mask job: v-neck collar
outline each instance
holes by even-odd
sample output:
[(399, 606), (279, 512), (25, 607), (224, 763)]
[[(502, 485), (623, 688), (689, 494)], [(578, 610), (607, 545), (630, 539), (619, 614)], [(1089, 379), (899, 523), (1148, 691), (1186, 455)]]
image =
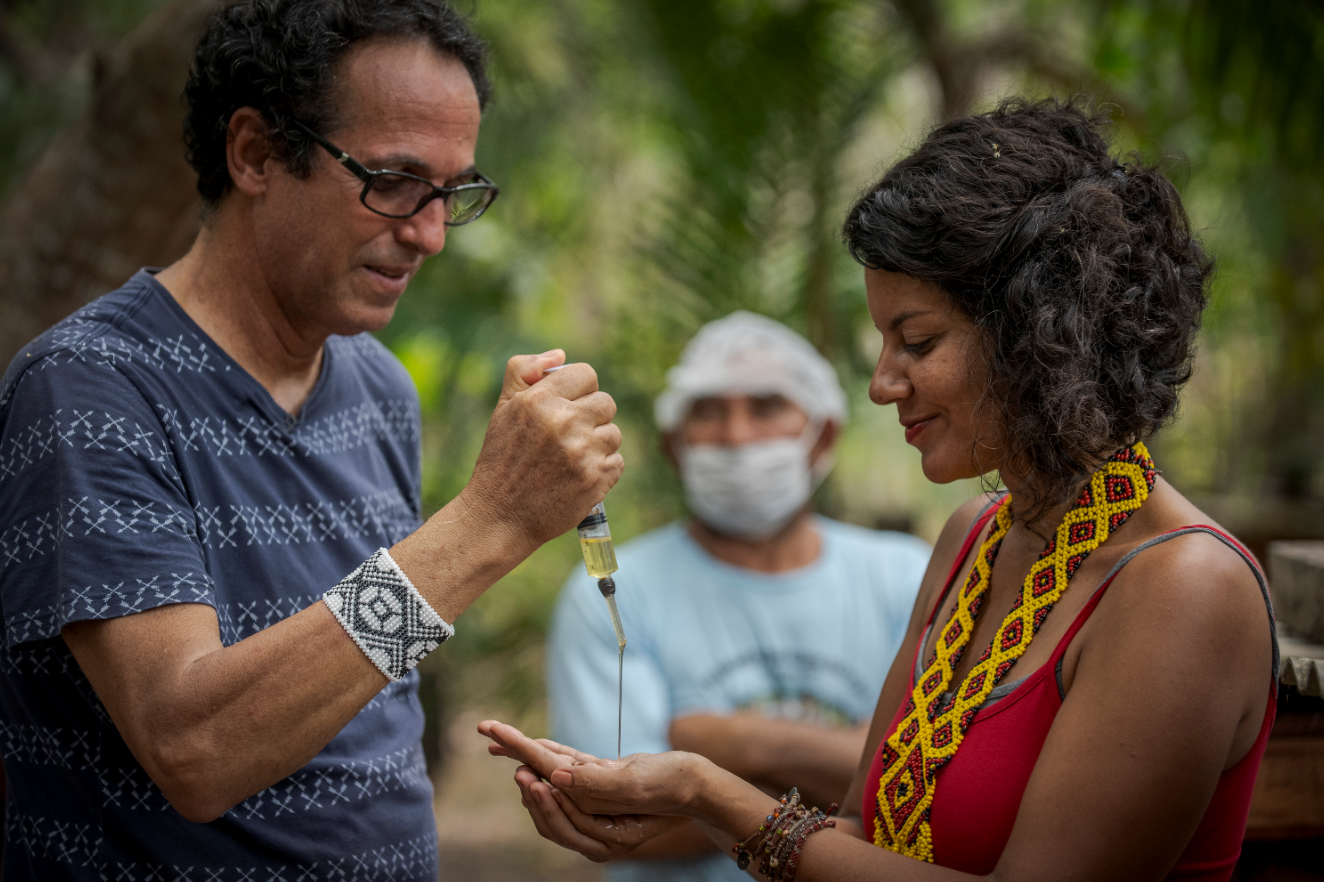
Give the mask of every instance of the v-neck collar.
[(223, 383), (236, 398), (250, 402), (275, 430), (286, 436), (294, 435), (299, 426), (307, 422), (325, 392), (333, 367), (333, 347), (329, 345), (330, 338), (324, 342), (322, 359), (318, 377), (299, 414), (291, 414), (278, 404), (267, 389), (199, 326), (166, 288), (154, 277), (159, 268), (145, 268), (137, 274), (152, 293), (163, 301), (167, 310), (184, 328), (210, 348), (224, 366)]

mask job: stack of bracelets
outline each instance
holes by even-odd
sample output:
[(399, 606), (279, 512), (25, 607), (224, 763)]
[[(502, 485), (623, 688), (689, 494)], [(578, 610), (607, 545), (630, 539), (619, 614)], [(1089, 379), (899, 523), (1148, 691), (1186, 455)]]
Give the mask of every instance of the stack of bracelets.
[(835, 827), (836, 822), (828, 817), (839, 808), (835, 802), (825, 813), (817, 808), (808, 808), (802, 803), (797, 789), (793, 788), (780, 799), (780, 805), (753, 834), (733, 847), (739, 869), (745, 870), (757, 855), (764, 854), (758, 871), (771, 880), (793, 882), (803, 844), (809, 835), (826, 827)]

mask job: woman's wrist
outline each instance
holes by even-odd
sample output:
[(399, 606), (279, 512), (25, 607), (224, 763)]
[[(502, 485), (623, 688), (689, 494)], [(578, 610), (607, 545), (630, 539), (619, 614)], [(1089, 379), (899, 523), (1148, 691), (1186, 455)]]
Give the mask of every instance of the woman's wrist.
[(742, 779), (697, 754), (688, 754), (685, 771), (687, 780), (691, 782), (684, 813), (698, 821), (721, 830), (733, 837), (742, 837), (757, 826), (778, 802)]

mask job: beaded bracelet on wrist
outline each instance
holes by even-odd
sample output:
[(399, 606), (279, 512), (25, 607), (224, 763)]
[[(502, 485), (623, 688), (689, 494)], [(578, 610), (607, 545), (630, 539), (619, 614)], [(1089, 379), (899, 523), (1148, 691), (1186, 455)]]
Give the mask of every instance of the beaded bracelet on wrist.
[(391, 557), (386, 549), (382, 547), (326, 594), (323, 600), (341, 625), (374, 665), (393, 682), (401, 679), (429, 653), (454, 634), (454, 628), (437, 614)]
[(828, 817), (839, 808), (835, 802), (825, 813), (817, 808), (808, 808), (801, 802), (797, 788), (793, 788), (780, 799), (779, 805), (755, 832), (732, 848), (739, 869), (745, 870), (757, 855), (763, 854), (759, 867), (759, 872), (774, 882), (793, 882), (804, 841), (815, 832), (828, 827), (835, 827), (835, 821)]

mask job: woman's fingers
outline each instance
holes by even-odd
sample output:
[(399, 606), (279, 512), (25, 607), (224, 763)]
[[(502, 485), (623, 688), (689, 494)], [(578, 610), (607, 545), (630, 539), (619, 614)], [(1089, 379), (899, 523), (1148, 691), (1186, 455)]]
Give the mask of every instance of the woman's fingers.
[(596, 762), (602, 762), (599, 758), (591, 754), (586, 753), (565, 745), (546, 739), (537, 739), (537, 743), (541, 744), (554, 752), (570, 757), (571, 759), (581, 763)]
[(601, 762), (597, 757), (548, 739), (530, 739), (514, 727), (492, 720), (479, 723), (478, 732), (494, 740), (488, 748), (490, 755), (513, 758), (538, 770), (544, 778), (557, 768), (581, 764)]
[(492, 739), (501, 752), (492, 752), (515, 759), (536, 770), (541, 777), (546, 778), (556, 770), (573, 764), (576, 760), (524, 735), (513, 727), (493, 720), (481, 722), (478, 729), (480, 733)]
[(583, 834), (612, 846), (616, 855), (626, 854), (649, 840), (678, 826), (688, 823), (688, 819), (681, 817), (624, 814), (620, 815), (593, 815), (580, 810), (567, 795), (553, 787), (551, 791), (552, 796), (574, 826)]
[(583, 833), (569, 820), (559, 804), (552, 795), (552, 788), (544, 782), (536, 781), (527, 787), (530, 814), (540, 835), (561, 846), (575, 851), (596, 862), (603, 862), (614, 856), (614, 850), (606, 843)]
[(584, 811), (593, 814), (608, 814), (673, 815), (684, 814), (692, 798), (697, 779), (694, 773), (694, 762), (703, 760), (690, 754), (672, 752), (661, 754), (635, 754), (618, 761), (604, 761), (558, 766), (543, 776), (554, 786), (562, 791)]
[[(595, 859), (624, 856), (649, 839), (687, 822), (684, 818), (625, 815), (591, 815), (581, 810), (564, 794), (542, 781), (534, 770), (525, 765), (516, 770), (515, 779), (521, 790), (522, 803), (529, 811), (542, 836)], [(579, 836), (572, 835), (558, 813), (572, 826)], [(581, 836), (596, 842), (598, 846), (590, 846)]]
[(494, 741), (502, 755), (516, 759), (533, 770), (537, 775), (568, 795), (578, 808), (589, 814), (618, 815), (667, 815), (684, 814), (696, 787), (695, 763), (703, 763), (701, 758), (688, 753), (635, 754), (618, 761), (602, 760), (551, 741), (534, 741), (511, 726), (490, 720), (479, 724), (479, 731)]
[(558, 839), (548, 823), (546, 812), (540, 803), (539, 792), (549, 789), (535, 771), (526, 766), (520, 766), (516, 771), (515, 780), (520, 789), (522, 805), (528, 810), (536, 828), (543, 837), (563, 845)]
[(686, 819), (628, 815), (591, 815), (580, 810), (568, 797), (541, 780), (527, 780), (522, 789), (526, 795), (526, 803), (541, 835), (565, 847), (570, 848), (594, 860), (606, 860), (627, 855), (640, 845), (676, 826), (686, 823)]
[(534, 769), (525, 765), (520, 765), (515, 772), (515, 781), (522, 786), (541, 780)]

